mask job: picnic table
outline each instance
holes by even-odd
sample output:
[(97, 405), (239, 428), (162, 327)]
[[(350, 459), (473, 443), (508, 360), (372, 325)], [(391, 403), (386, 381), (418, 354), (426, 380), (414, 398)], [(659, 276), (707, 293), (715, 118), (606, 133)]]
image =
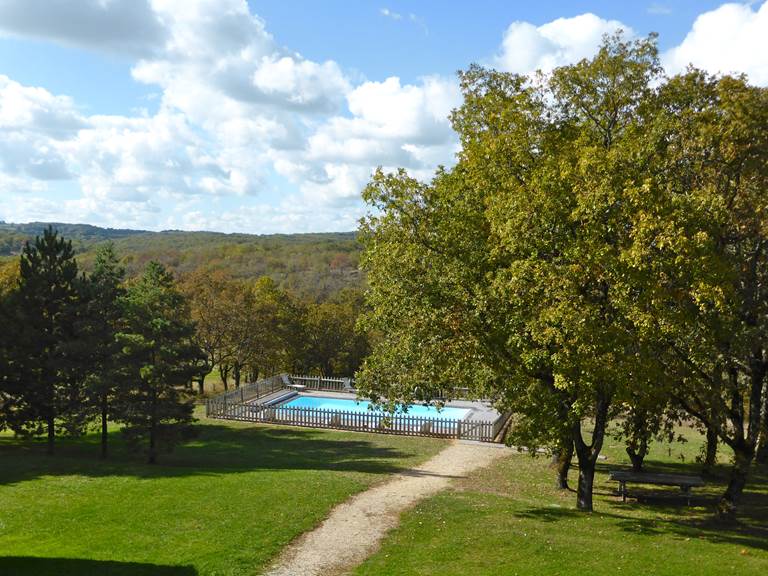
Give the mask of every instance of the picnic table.
[(622, 496), (622, 501), (626, 502), (627, 493), (626, 484), (629, 483), (673, 486), (679, 486), (687, 498), (688, 505), (690, 506), (691, 488), (705, 486), (704, 480), (698, 476), (667, 473), (659, 473), (637, 472), (626, 470), (614, 470), (609, 473), (610, 480), (619, 482), (619, 491)]

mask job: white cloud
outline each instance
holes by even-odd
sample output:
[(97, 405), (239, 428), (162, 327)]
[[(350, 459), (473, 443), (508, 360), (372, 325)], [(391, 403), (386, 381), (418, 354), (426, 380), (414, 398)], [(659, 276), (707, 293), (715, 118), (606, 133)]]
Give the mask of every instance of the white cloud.
[(265, 94), (278, 95), (288, 104), (293, 104), (299, 107), (325, 101), (334, 108), (345, 93), (350, 90), (350, 85), (337, 64), (331, 60), (321, 64), (288, 56), (272, 56), (264, 57), (253, 75), (253, 85)]
[(449, 112), (461, 102), (460, 90), (455, 80), (436, 77), (423, 78), (418, 84), (402, 84), (398, 78), (392, 77), (382, 82), (365, 82), (349, 93), (347, 99), (350, 116), (335, 116), (322, 123), (307, 139), (307, 147), (298, 153), (289, 153), (280, 157), (276, 164), (278, 170), (298, 184), (303, 194), (314, 201), (329, 202), (350, 202), (359, 200), (359, 194), (376, 166), (392, 169), (402, 166), (421, 177), (428, 178), (438, 164), (451, 164), (458, 149), (457, 136), (452, 132), (448, 119)]
[(524, 21), (515, 21), (507, 28), (502, 41), (501, 51), (494, 59), (494, 65), (501, 70), (524, 74), (540, 70), (547, 72), (558, 66), (570, 64), (591, 56), (597, 51), (603, 36), (621, 29), (629, 36), (633, 35), (632, 29), (616, 20), (606, 20), (590, 13), (568, 18), (560, 18), (539, 27)]
[(388, 18), (390, 18), (394, 20), (400, 20), (402, 19), (402, 15), (400, 13), (394, 12), (385, 7), (380, 9), (380, 14)]
[(95, 116), (91, 118), (91, 127), (82, 130), (65, 147), (70, 162), (79, 174), (81, 186), (85, 196), (108, 200), (138, 202), (161, 198), (175, 198), (190, 194), (245, 194), (249, 178), (242, 179), (236, 167), (221, 157), (221, 153), (190, 125), (183, 114), (162, 110), (152, 117), (127, 118), (118, 116)]
[(668, 15), (672, 13), (672, 9), (668, 6), (664, 4), (657, 2), (652, 2), (647, 9), (647, 13), (654, 15)]
[(62, 143), (76, 134), (78, 130), (86, 125), (86, 119), (81, 116), (70, 99), (63, 96), (55, 96), (45, 89), (24, 86), (0, 74), (0, 169), (5, 175), (23, 179), (52, 180), (67, 179), (71, 177), (62, 150)]
[(3, 0), (0, 4), (0, 31), (7, 34), (56, 40), (63, 43), (92, 49), (137, 55), (147, 54), (162, 46), (165, 39), (164, 30), (148, 0), (78, 0), (74, 2), (43, 0)]
[(754, 9), (752, 4), (725, 4), (714, 10), (699, 15), (682, 43), (664, 54), (662, 59), (667, 71), (672, 73), (684, 70), (688, 63), (712, 73), (744, 73), (748, 75), (751, 82), (758, 85), (768, 85), (768, 2), (764, 2), (759, 8)]
[[(156, 114), (88, 116), (70, 98), (0, 77), (0, 217), (7, 220), (48, 219), (148, 228), (197, 228), (258, 232), (353, 229), (364, 208), (358, 195), (377, 165), (389, 170), (403, 166), (417, 178), (428, 179), (438, 164), (451, 164), (460, 146), (446, 116), (462, 101), (456, 79), (429, 75), (410, 83), (396, 77), (354, 82), (337, 61), (314, 61), (281, 46), (243, 0), (84, 0), (80, 1), (0, 0), (0, 31), (117, 53), (132, 58), (134, 80), (157, 87), (160, 95)], [(663, 56), (668, 66), (679, 69), (690, 61), (711, 71), (746, 71), (754, 81), (766, 83), (768, 2), (760, 8), (730, 4), (700, 16), (682, 44)], [(623, 28), (630, 37), (633, 30), (617, 21), (586, 14), (538, 25), (514, 21), (506, 31), (493, 64), (504, 70), (525, 73), (571, 63), (595, 54), (603, 35)], [(419, 18), (382, 9), (382, 16), (418, 23)], [(69, 192), (58, 201), (59, 186), (65, 186)], [(74, 198), (71, 191), (76, 185), (81, 193)]]

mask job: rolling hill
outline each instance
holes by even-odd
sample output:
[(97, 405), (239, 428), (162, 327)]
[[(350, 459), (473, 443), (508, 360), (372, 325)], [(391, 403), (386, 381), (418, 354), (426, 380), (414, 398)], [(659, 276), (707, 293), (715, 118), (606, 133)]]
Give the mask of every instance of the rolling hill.
[(360, 249), (355, 232), (263, 235), (176, 231), (153, 232), (137, 230), (102, 228), (89, 225), (37, 222), (22, 224), (0, 222), (0, 257), (7, 259), (18, 255), (26, 241), (32, 240), (50, 224), (72, 242), (82, 267), (87, 270), (92, 263), (96, 248), (104, 242), (112, 241), (130, 277), (139, 273), (148, 261), (156, 259), (180, 275), (197, 269), (220, 270), (235, 278), (246, 280), (269, 276), (281, 286), (304, 298), (321, 300), (346, 287), (360, 287), (365, 280), (358, 268)]

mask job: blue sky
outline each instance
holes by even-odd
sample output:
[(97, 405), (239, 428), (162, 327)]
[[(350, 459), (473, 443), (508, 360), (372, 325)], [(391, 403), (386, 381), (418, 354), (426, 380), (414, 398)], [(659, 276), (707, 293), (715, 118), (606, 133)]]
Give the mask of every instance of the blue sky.
[(663, 64), (671, 74), (692, 63), (713, 72), (746, 72), (755, 84), (768, 85), (768, 2), (725, 3), (702, 0), (657, 1), (417, 1), (181, 0), (0, 0), (0, 218), (9, 221), (49, 220), (152, 229), (182, 228), (262, 233), (353, 229), (365, 209), (358, 195), (375, 166), (406, 168), (417, 177), (427, 180), (437, 164), (450, 164), (459, 146), (444, 117), (460, 100), (454, 72), (476, 62), (521, 74), (562, 65), (593, 54), (602, 34), (621, 28), (638, 37), (658, 31)]

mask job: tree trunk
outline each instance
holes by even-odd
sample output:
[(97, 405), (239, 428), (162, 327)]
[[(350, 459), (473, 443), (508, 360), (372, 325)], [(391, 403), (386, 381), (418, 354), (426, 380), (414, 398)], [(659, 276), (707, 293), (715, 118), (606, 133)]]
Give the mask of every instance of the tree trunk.
[(593, 488), (595, 469), (595, 461), (589, 458), (579, 462), (579, 477), (577, 489), (577, 509), (590, 512), (593, 511)]
[(719, 516), (731, 519), (736, 516), (737, 506), (746, 484), (749, 469), (752, 459), (752, 455), (741, 449), (734, 448), (735, 460), (731, 473), (731, 477), (727, 488), (720, 500), (718, 504), (718, 512)]
[(151, 394), (151, 408), (149, 434), (149, 440), (148, 463), (151, 464), (156, 464), (156, 453), (156, 394), (153, 387)]
[(225, 391), (229, 390), (228, 389), (228, 379), (230, 372), (230, 366), (223, 364), (219, 364), (219, 372)]
[(764, 465), (768, 465), (768, 424), (766, 424), (762, 430), (761, 437), (759, 442), (755, 460), (759, 464)]
[(764, 465), (768, 465), (768, 386), (763, 391), (763, 401), (761, 423), (760, 435), (755, 459), (757, 463)]
[(703, 464), (703, 468), (706, 473), (708, 473), (712, 471), (716, 464), (717, 459), (718, 441), (718, 437), (717, 432), (714, 427), (708, 425), (706, 433), (705, 455)]
[(236, 389), (240, 387), (241, 375), (241, 367), (239, 363), (235, 363), (233, 366), (233, 375), (235, 387)]
[(642, 472), (644, 459), (647, 453), (647, 446), (641, 447), (636, 453), (631, 447), (627, 447), (626, 450), (631, 462), (633, 472)]
[(148, 464), (156, 464), (156, 437), (154, 420), (150, 428), (149, 448), (148, 457)]
[(572, 429), (574, 445), (579, 465), (579, 472), (577, 492), (577, 510), (590, 512), (594, 509), (592, 495), (596, 462), (603, 444), (608, 417), (608, 411), (610, 404), (610, 396), (602, 392), (596, 392), (594, 428), (590, 445), (584, 442), (581, 429), (581, 422), (575, 422)]
[(101, 397), (101, 458), (104, 459), (107, 457), (108, 443), (108, 401), (107, 394), (102, 394)]
[(55, 420), (54, 415), (50, 413), (47, 418), (47, 455), (54, 455), (55, 441)]
[(556, 488), (563, 490), (569, 490), (568, 479), (568, 474), (571, 466), (571, 462), (574, 452), (574, 448), (573, 441), (569, 439), (565, 446), (559, 448), (555, 453), (553, 459), (553, 464), (555, 465), (557, 473), (556, 482)]
[(204, 394), (204, 387), (205, 375), (198, 377), (198, 382), (199, 394), (202, 395)]

